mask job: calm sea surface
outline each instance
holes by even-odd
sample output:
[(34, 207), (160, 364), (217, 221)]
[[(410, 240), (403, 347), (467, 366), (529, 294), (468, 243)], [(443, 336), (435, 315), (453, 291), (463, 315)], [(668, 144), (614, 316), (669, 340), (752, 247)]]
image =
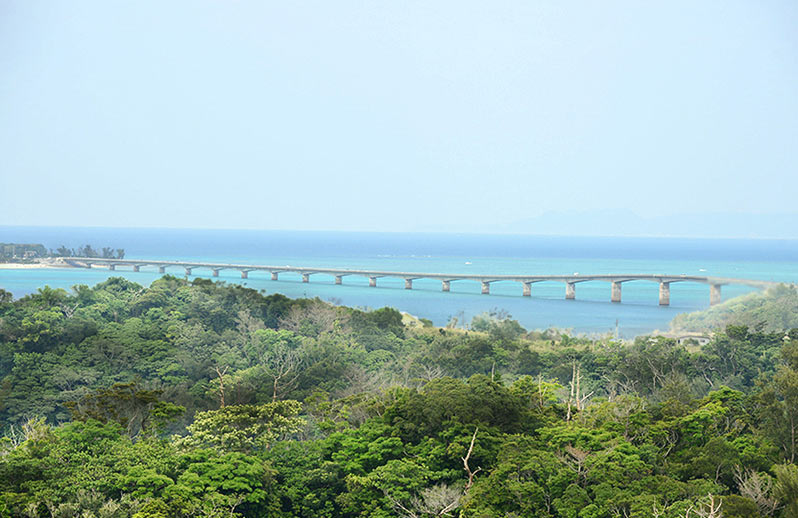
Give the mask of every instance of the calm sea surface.
[[(723, 276), (798, 283), (798, 240), (714, 240), (663, 238), (613, 238), (489, 235), (404, 234), (220, 230), (0, 227), (0, 242), (43, 243), (46, 247), (93, 245), (126, 249), (126, 258), (190, 260), (198, 261), (452, 273), (541, 274), (654, 273)], [(221, 271), (219, 280), (292, 297), (317, 297), (350, 306), (374, 308), (391, 306), (443, 325), (453, 316), (469, 318), (484, 311), (503, 308), (530, 330), (557, 327), (588, 334), (614, 332), (617, 320), (621, 336), (629, 337), (667, 327), (674, 315), (708, 307), (709, 286), (690, 283), (672, 283), (670, 308), (657, 305), (658, 284), (651, 282), (630, 282), (623, 284), (623, 304), (610, 304), (610, 285), (606, 282), (578, 283), (575, 301), (565, 301), (563, 283), (533, 283), (531, 298), (521, 297), (521, 284), (510, 282), (492, 283), (490, 295), (481, 295), (479, 282), (452, 281), (450, 294), (441, 292), (440, 281), (415, 280), (412, 291), (405, 290), (402, 279), (380, 279), (378, 289), (368, 287), (368, 278), (345, 277), (343, 286), (335, 286), (331, 277), (315, 274), (306, 285), (297, 274), (282, 273), (279, 281), (270, 281), (268, 272), (251, 272), (248, 279), (241, 279), (238, 271)], [(95, 284), (115, 274), (145, 285), (160, 277), (155, 269), (140, 272), (74, 269), (0, 270), (0, 287), (20, 297), (46, 285), (68, 289), (75, 284)], [(724, 299), (751, 291), (743, 286), (723, 286)], [(196, 270), (196, 276), (211, 278), (211, 271)], [(181, 268), (171, 268), (170, 274), (184, 276)]]

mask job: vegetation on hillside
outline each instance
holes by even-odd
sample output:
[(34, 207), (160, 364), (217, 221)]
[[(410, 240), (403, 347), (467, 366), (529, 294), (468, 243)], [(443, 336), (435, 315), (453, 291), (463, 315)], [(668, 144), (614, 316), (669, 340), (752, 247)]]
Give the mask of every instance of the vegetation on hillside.
[(436, 328), (405, 319), (395, 310), (362, 311), (310, 300), (263, 294), (241, 286), (163, 276), (148, 288), (117, 277), (92, 287), (77, 286), (70, 292), (46, 288), (16, 301), (0, 295), (0, 516), (128, 518), (205, 517), (507, 517), (609, 518), (614, 517), (798, 517), (798, 331), (730, 326), (706, 345), (686, 348), (664, 337), (641, 337), (632, 344), (580, 339), (554, 333), (527, 332), (507, 315), (481, 315), (468, 330)]
[(754, 292), (728, 300), (723, 303), (698, 312), (678, 315), (671, 323), (671, 329), (677, 332), (692, 331), (710, 331), (724, 328), (729, 325), (742, 325), (771, 332), (794, 328), (798, 328), (798, 290), (795, 285), (778, 285), (761, 292)]

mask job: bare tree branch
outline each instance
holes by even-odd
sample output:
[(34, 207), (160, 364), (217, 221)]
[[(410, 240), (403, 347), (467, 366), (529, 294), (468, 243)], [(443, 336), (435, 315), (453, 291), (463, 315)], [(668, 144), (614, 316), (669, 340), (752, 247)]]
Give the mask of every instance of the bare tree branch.
[(473, 451), (474, 446), (478, 430), (476, 427), (471, 440), (469, 448), (465, 457), (462, 458), (464, 466), (464, 470), (466, 471), (468, 477), (468, 481), (463, 492), (467, 493), (472, 486), (475, 475), (483, 468), (479, 467), (473, 471), (470, 469), (468, 462)]

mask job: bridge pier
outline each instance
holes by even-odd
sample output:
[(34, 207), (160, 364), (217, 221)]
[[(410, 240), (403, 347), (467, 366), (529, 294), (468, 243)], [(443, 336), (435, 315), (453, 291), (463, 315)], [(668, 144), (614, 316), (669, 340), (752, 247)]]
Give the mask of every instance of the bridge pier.
[(664, 306), (669, 306), (670, 298), (670, 282), (660, 282), (659, 289), (659, 305)]
[(621, 296), (622, 292), (621, 287), (621, 282), (617, 281), (612, 281), (611, 296), (611, 302), (616, 303), (621, 303)]
[(720, 303), (722, 299), (721, 296), (721, 284), (710, 284), (710, 307)]
[(65, 257), (67, 264), (77, 267), (106, 269), (113, 271), (129, 267), (134, 272), (140, 272), (142, 267), (158, 269), (159, 274), (166, 274), (169, 267), (184, 268), (186, 277), (193, 275), (193, 269), (209, 270), (214, 278), (220, 277), (220, 271), (225, 270), (239, 271), (242, 279), (247, 279), (250, 271), (270, 272), (272, 280), (277, 281), (280, 272), (290, 272), (302, 274), (302, 283), (308, 283), (310, 275), (321, 274), (334, 277), (336, 285), (343, 284), (343, 276), (354, 275), (369, 278), (369, 287), (377, 287), (377, 278), (405, 279), (405, 289), (413, 290), (413, 281), (425, 278), (441, 280), (442, 292), (451, 292), (451, 282), (459, 280), (480, 281), (482, 294), (490, 294), (490, 285), (494, 282), (506, 281), (521, 282), (523, 297), (531, 297), (532, 284), (547, 281), (563, 282), (566, 286), (565, 299), (574, 300), (576, 284), (589, 281), (611, 282), (611, 302), (621, 303), (622, 283), (637, 280), (659, 283), (659, 306), (670, 306), (670, 284), (674, 282), (691, 282), (709, 285), (711, 307), (723, 302), (722, 286), (728, 284), (739, 284), (763, 289), (775, 283), (753, 280), (689, 275), (641, 274), (613, 274), (581, 275), (576, 273), (572, 275), (508, 275), (504, 274), (487, 277), (483, 274), (424, 273), (409, 271), (358, 270), (337, 268), (323, 269), (270, 265), (184, 262), (167, 260), (117, 259), (97, 257)]
[(576, 283), (572, 282), (566, 282), (566, 292), (565, 299), (568, 300), (574, 300), (575, 298), (575, 287)]

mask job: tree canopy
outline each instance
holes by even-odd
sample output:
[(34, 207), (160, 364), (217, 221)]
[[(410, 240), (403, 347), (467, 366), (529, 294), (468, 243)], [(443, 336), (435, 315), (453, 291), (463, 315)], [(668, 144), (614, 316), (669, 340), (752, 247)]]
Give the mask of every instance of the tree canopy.
[(480, 315), (468, 330), (435, 328), (388, 308), (365, 312), (319, 301), (264, 294), (241, 286), (164, 276), (147, 288), (120, 278), (67, 291), (44, 288), (20, 300), (0, 299), (0, 517), (300, 517), (327, 518), (460, 516), (464, 518), (503, 517), (599, 518), (630, 517), (797, 517), (798, 513), (798, 331), (767, 326), (729, 325), (705, 345), (682, 345), (665, 337), (640, 337), (631, 343), (570, 337), (557, 332), (527, 332), (505, 312)]

